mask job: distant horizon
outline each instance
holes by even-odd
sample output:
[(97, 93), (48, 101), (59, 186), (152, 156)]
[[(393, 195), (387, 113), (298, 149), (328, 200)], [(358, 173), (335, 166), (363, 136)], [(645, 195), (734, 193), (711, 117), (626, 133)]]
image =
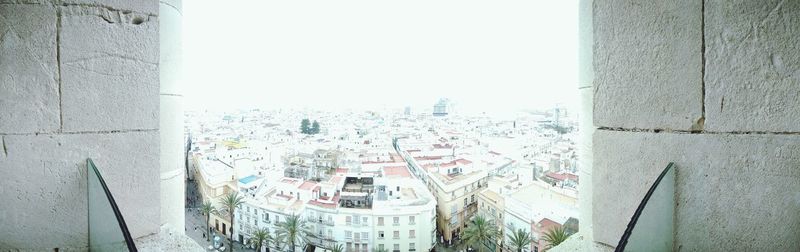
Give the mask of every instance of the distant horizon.
[(373, 109), (385, 107), (431, 107), (440, 98), (448, 98), (456, 102), (460, 110), (473, 112), (504, 113), (510, 110), (547, 108), (559, 103), (566, 108), (577, 111), (579, 97), (577, 86), (577, 1), (538, 2), (522, 1), (487, 2), (473, 1), (421, 1), (387, 2), (362, 1), (258, 2), (233, 0), (230, 4), (221, 5), (211, 2), (184, 2), (184, 94), (186, 107), (219, 110), (231, 110), (253, 108), (320, 108), (330, 110), (355, 109)]

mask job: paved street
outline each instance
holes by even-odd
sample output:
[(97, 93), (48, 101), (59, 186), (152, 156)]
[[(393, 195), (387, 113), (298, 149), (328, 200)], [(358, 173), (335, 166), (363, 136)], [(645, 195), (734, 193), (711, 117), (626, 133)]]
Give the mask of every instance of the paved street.
[[(204, 237), (206, 225), (205, 224), (205, 217), (200, 213), (199, 208), (201, 199), (197, 191), (197, 187), (194, 181), (188, 180), (190, 181), (186, 181), (186, 190), (187, 198), (185, 214), (186, 235), (195, 240), (199, 244), (205, 248), (206, 248), (213, 243), (211, 241), (207, 241)], [(235, 251), (256, 251), (254, 250), (241, 248), (241, 244), (237, 243), (235, 245)], [(227, 248), (228, 245), (227, 239), (224, 243)], [(221, 232), (216, 235), (222, 236)]]

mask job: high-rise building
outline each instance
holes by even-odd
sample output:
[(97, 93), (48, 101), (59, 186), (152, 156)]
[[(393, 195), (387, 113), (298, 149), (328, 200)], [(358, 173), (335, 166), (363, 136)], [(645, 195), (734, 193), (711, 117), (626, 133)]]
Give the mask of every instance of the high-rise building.
[(434, 106), (433, 111), (433, 116), (444, 116), (448, 115), (449, 107), (449, 100), (445, 98), (441, 98)]

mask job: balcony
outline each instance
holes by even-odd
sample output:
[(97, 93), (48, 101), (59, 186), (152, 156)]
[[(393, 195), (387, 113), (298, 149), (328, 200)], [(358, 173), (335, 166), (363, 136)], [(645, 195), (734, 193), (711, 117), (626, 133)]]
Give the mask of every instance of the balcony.
[[(673, 167), (673, 163), (669, 163), (663, 170), (649, 189), (633, 214), (625, 230), (616, 247), (617, 251), (673, 251), (674, 239), (674, 219), (675, 193), (675, 176), (676, 172)], [(569, 238), (564, 242), (550, 250), (554, 252), (565, 251), (582, 251), (584, 241), (580, 233)]]
[(89, 234), (89, 249), (103, 251), (137, 251), (136, 247), (123, 217), (117, 205), (102, 176), (91, 159), (87, 159), (88, 184)]
[(314, 223), (319, 224), (330, 226), (334, 226), (334, 222), (332, 220), (316, 219), (307, 219), (306, 221), (310, 223)]
[(100, 251), (136, 251), (140, 250), (145, 251), (197, 251), (204, 250), (195, 241), (184, 235), (173, 235), (163, 231), (156, 234), (143, 237), (133, 240), (120, 210), (102, 175), (91, 159), (86, 159), (88, 179), (87, 184), (88, 217), (89, 225), (89, 250)]

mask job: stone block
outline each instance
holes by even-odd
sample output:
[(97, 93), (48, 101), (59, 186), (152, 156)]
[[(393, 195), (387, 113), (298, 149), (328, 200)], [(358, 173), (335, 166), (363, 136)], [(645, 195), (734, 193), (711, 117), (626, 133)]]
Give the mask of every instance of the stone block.
[(158, 94), (159, 89), (158, 48), (158, 23), (155, 19), (138, 24), (123, 22), (110, 23), (100, 16), (92, 15), (62, 16), (61, 40), (62, 99), (63, 115), (63, 131), (99, 131), (141, 129), (158, 129)]
[(675, 247), (680, 250), (696, 251), (731, 250), (798, 251), (800, 244), (791, 242), (800, 236), (800, 174), (800, 136), (786, 135), (673, 134), (665, 133), (626, 132), (597, 130), (594, 137), (595, 157), (593, 164), (593, 216), (595, 241), (615, 246), (638, 204), (661, 170), (670, 162), (676, 162), (676, 227)]
[(611, 1), (594, 1), (594, 49), (594, 125), (602, 127), (688, 130), (702, 118), (702, 65), (701, 2), (696, 0), (656, 1), (611, 0)]
[(70, 5), (95, 6), (113, 9), (123, 11), (130, 11), (143, 13), (148, 14), (157, 15), (159, 10), (159, 0), (138, 0), (134, 1), (126, 0), (62, 0), (63, 3)]
[(21, 5), (5, 4), (0, 7), (0, 133), (29, 133), (52, 132), (57, 131), (60, 127), (58, 72), (56, 38), (56, 8), (46, 5)]
[(708, 1), (705, 12), (706, 56), (706, 68), (705, 72), (706, 94), (705, 99), (707, 123), (707, 130), (728, 132), (735, 131), (800, 132), (800, 98), (800, 39), (797, 28), (800, 27), (800, 1), (738, 1)]
[[(126, 221), (133, 237), (141, 237), (158, 231), (160, 208), (158, 179), (159, 175), (159, 160), (158, 131), (105, 134), (25, 135), (13, 135), (3, 136), (7, 154), (0, 162), (4, 175), (4, 182), (0, 184), (0, 221), (0, 247), (19, 248), (25, 250), (50, 250), (54, 248), (82, 250), (86, 248), (88, 239), (87, 178), (86, 159), (91, 157), (100, 170)], [(30, 239), (47, 233), (47, 239)]]

